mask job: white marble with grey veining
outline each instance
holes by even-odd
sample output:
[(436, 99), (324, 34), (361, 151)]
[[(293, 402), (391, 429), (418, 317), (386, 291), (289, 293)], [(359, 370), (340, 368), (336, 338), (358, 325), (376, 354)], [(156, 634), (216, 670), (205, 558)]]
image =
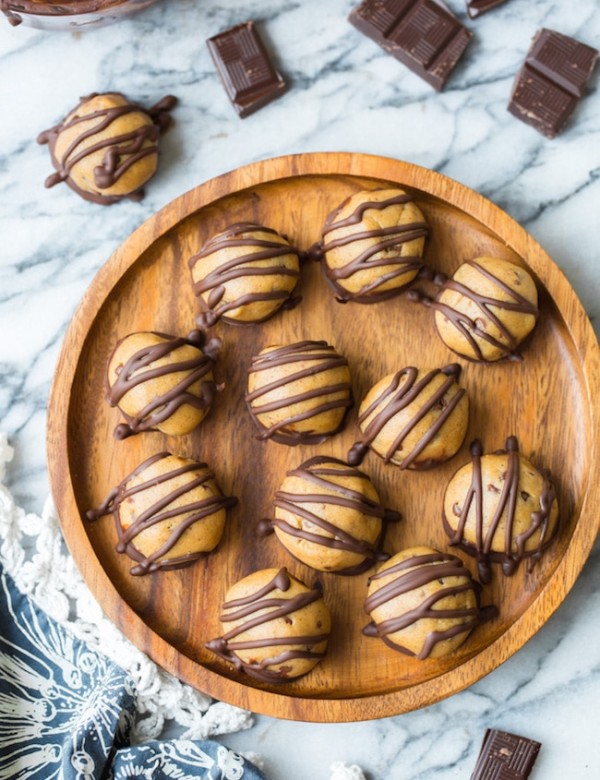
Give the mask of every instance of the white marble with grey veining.
[[(44, 444), (46, 399), (60, 344), (74, 308), (99, 267), (135, 227), (170, 200), (212, 176), (261, 158), (304, 151), (346, 150), (398, 157), (438, 170), (483, 193), (525, 226), (563, 269), (593, 320), (600, 314), (600, 66), (567, 131), (551, 142), (507, 113), (506, 106), (513, 79), (536, 29), (547, 26), (600, 46), (600, 7), (597, 0), (513, 0), (468, 25), (476, 36), (442, 94), (437, 93), (346, 23), (354, 0), (162, 0), (156, 6), (119, 25), (80, 34), (45, 33), (0, 24), (0, 428), (8, 433), (17, 455), (9, 470), (10, 486), (23, 506), (38, 511), (47, 492)], [(253, 730), (224, 738), (231, 747), (262, 753), (271, 780), (315, 780), (328, 777), (328, 765), (337, 760), (359, 763), (371, 780), (467, 780), (485, 728), (493, 726), (529, 735), (545, 743), (532, 778), (547, 780), (595, 780), (600, 777), (600, 551), (597, 547), (567, 600), (534, 639), (504, 665), (465, 692), (424, 710), (373, 722), (333, 725), (290, 723), (259, 716)], [(127, 202), (106, 209), (82, 201), (63, 185), (46, 191), (42, 183), (50, 168), (46, 149), (35, 144), (36, 134), (61, 118), (84, 93), (118, 89), (147, 104), (170, 92), (180, 97), (175, 126), (164, 138), (160, 170), (141, 205)], [(291, 87), (286, 96), (243, 121), (236, 116), (218, 81), (204, 42), (209, 36), (248, 18), (256, 19)], [(465, 20), (463, 0), (449, 0), (449, 6)]]

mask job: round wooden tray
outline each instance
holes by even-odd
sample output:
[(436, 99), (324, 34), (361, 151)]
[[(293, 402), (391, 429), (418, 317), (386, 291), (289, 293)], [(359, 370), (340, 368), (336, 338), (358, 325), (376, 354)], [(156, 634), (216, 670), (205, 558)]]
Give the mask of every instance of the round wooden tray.
[[(51, 484), (67, 543), (87, 583), (105, 611), (135, 645), (170, 672), (211, 696), (257, 712), (296, 720), (337, 722), (376, 718), (413, 710), (459, 691), (491, 671), (525, 644), (560, 605), (586, 560), (598, 531), (600, 492), (599, 411), (600, 351), (586, 314), (563, 274), (534, 240), (505, 213), (478, 194), (444, 176), (404, 162), (350, 153), (301, 154), (255, 163), (213, 179), (178, 198), (137, 229), (102, 268), (85, 295), (66, 335), (51, 394), (48, 424), (48, 449)], [(121, 415), (104, 401), (104, 375), (108, 357), (117, 339), (140, 329), (186, 335), (193, 327), (197, 310), (186, 261), (205, 239), (232, 222), (251, 220), (277, 228), (304, 249), (318, 239), (325, 216), (352, 191), (398, 184), (412, 192), (432, 228), (425, 255), (428, 265), (450, 274), (464, 259), (489, 254), (528, 266), (539, 284), (541, 317), (521, 363), (480, 365), (463, 361), (462, 381), (470, 394), (472, 414), (465, 446), (448, 464), (426, 473), (402, 471), (369, 454), (363, 464), (387, 505), (401, 511), (404, 520), (389, 529), (384, 548), (391, 552), (419, 543), (448, 548), (441, 524), (442, 495), (452, 473), (469, 459), (468, 443), (478, 435), (487, 451), (501, 448), (509, 434), (517, 434), (523, 453), (555, 474), (562, 518), (559, 536), (530, 574), (522, 564), (515, 576), (505, 580), (496, 567), (494, 580), (482, 599), (500, 606), (500, 618), (477, 629), (458, 652), (444, 660), (415, 661), (360, 633), (367, 620), (363, 608), (368, 572), (352, 578), (314, 572), (289, 556), (273, 537), (257, 538), (256, 522), (271, 514), (271, 498), (288, 470), (318, 452), (343, 458), (357, 437), (356, 407), (351, 411), (345, 431), (323, 445), (291, 447), (259, 441), (242, 399), (250, 357), (268, 344), (325, 338), (348, 358), (358, 401), (377, 379), (405, 365), (442, 366), (457, 359), (437, 337), (431, 311), (403, 296), (374, 305), (338, 304), (315, 262), (302, 267), (301, 305), (260, 325), (237, 327), (221, 323), (213, 330), (225, 342), (218, 372), (228, 385), (204, 424), (181, 439), (148, 432), (117, 443), (111, 434)], [(143, 459), (163, 449), (210, 462), (224, 491), (240, 500), (218, 549), (205, 560), (187, 569), (134, 578), (129, 573), (131, 561), (115, 552), (116, 533), (111, 517), (89, 525), (83, 515)], [(335, 624), (327, 657), (313, 672), (296, 682), (271, 687), (239, 673), (203, 647), (205, 642), (221, 633), (217, 615), (226, 590), (236, 580), (259, 568), (284, 565), (308, 584), (320, 579)]]

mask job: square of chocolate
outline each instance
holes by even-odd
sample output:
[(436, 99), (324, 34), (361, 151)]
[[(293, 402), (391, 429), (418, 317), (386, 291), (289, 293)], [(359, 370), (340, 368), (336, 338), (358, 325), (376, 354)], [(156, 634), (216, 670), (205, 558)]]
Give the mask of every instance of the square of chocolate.
[(584, 94), (586, 85), (593, 71), (598, 55), (597, 50), (572, 38), (545, 28), (536, 33), (525, 61), (514, 83), (508, 108), (509, 112), (548, 137), (553, 138), (562, 130)]
[(506, 2), (506, 0), (466, 0), (467, 11), (469, 18), (474, 19), (481, 15)]
[(361, 32), (375, 41), (386, 51), (412, 70), (440, 92), (473, 36), (440, 0), (365, 0), (353, 10), (348, 20)]
[(243, 118), (280, 96), (286, 89), (286, 82), (273, 66), (267, 51), (253, 21), (247, 21), (208, 39), (207, 45), (227, 94), (239, 116)]
[(488, 729), (485, 734), (478, 759), (470, 780), (525, 780), (529, 777), (541, 747), (541, 743), (525, 737), (494, 729)]

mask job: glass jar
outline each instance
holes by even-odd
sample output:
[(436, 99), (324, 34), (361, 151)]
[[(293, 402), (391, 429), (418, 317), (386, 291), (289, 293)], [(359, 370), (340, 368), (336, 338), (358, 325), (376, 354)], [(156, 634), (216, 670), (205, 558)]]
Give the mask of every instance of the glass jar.
[(116, 21), (151, 5), (158, 0), (0, 0), (0, 9), (12, 25), (25, 24), (39, 29), (52, 30), (68, 30), (93, 28)]

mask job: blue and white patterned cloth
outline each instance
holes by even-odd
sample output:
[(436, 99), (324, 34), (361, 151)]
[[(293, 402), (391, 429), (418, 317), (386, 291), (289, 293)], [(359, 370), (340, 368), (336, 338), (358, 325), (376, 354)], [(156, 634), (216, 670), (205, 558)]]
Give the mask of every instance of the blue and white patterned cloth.
[(0, 780), (147, 780), (194, 780), (265, 780), (264, 775), (244, 758), (215, 741), (201, 740), (154, 741), (135, 746), (128, 745), (128, 736), (133, 719), (135, 692), (132, 680), (121, 668), (70, 634), (42, 611), (25, 595), (19, 592), (10, 576), (0, 568)]

